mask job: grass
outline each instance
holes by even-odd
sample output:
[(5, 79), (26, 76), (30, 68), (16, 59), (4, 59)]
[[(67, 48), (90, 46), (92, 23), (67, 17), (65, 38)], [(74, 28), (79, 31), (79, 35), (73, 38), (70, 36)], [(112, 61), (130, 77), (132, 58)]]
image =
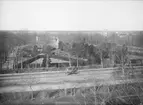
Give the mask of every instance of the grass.
[[(75, 89), (76, 92), (73, 95), (69, 92), (69, 94), (65, 95), (63, 90), (59, 90), (53, 91), (51, 90), (47, 90), (35, 92), (32, 93), (33, 95), (33, 99), (31, 98), (31, 92), (12, 93), (2, 94), (0, 95), (1, 103), (6, 103), (4, 104), (13, 103), (19, 104), (22, 103), (27, 103), (25, 102), (32, 104), (52, 103), (53, 105), (56, 101), (57, 103), (66, 102), (68, 98), (69, 101), (67, 102), (75, 103), (79, 105), (101, 105), (101, 103), (107, 105), (116, 105), (114, 104), (120, 105), (127, 104), (125, 105), (130, 105), (130, 104), (134, 105), (138, 105), (142, 102), (143, 98), (143, 92), (142, 87), (143, 89), (143, 83), (139, 84), (137, 83), (133, 83), (135, 84), (125, 84), (113, 86), (104, 86), (102, 85), (98, 87), (83, 88)], [(43, 91), (45, 94), (43, 99), (40, 98), (42, 94)], [(69, 91), (71, 90), (67, 90)], [(60, 105), (59, 103), (58, 105)], [(54, 97), (55, 96), (57, 97)]]

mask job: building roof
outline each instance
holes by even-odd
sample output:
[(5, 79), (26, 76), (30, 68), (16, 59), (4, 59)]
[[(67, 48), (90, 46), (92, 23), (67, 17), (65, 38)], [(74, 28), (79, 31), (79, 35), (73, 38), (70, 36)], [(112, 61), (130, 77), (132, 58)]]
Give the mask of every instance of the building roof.
[(30, 64), (41, 64), (43, 62), (43, 58), (39, 58), (41, 59), (36, 60)]
[(51, 58), (51, 63), (69, 63), (69, 61), (58, 59)]
[[(63, 51), (59, 50), (61, 49), (57, 49), (51, 52), (54, 53), (55, 57), (59, 58), (63, 59), (61, 58), (69, 59), (69, 56), (71, 60), (77, 60), (77, 58), (76, 56), (70, 54), (70, 53)], [(79, 58), (78, 59), (80, 61), (87, 61), (87, 59)]]
[[(51, 63), (69, 63), (69, 61), (59, 59), (51, 58), (50, 57)], [(32, 64), (41, 64), (43, 62), (43, 58), (41, 58), (31, 63)]]

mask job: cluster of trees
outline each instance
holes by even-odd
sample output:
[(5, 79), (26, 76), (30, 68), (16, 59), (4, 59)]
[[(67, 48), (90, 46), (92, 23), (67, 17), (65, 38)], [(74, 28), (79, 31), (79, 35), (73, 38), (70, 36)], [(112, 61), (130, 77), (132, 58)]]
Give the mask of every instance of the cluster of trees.
[(26, 44), (26, 40), (18, 36), (11, 32), (5, 31), (1, 31), (0, 34), (0, 69), (2, 66), (2, 64), (6, 62), (7, 57), (10, 52), (12, 52), (12, 50), (13, 50), (15, 46), (19, 46), (25, 44)]
[[(124, 65), (126, 61), (127, 63), (128, 57), (127, 59), (128, 52), (127, 47), (124, 45), (120, 47), (116, 47), (118, 46), (114, 43), (108, 43), (106, 42), (98, 44), (99, 45), (89, 44), (87, 43), (83, 37), (83, 40), (78, 42), (74, 42), (71, 44), (65, 44), (62, 42), (60, 42), (59, 47), (62, 50), (67, 51), (72, 55), (74, 55), (80, 58), (83, 58), (88, 59), (87, 65), (98, 64), (104, 63), (103, 62), (104, 59), (108, 59), (113, 60), (114, 63), (120, 63), (121, 65), (123, 58), (124, 60)], [(70, 45), (71, 45), (71, 47), (67, 46)], [(113, 57), (114, 55), (114, 59)]]
[[(71, 44), (66, 44), (68, 43), (64, 44), (65, 43), (61, 42), (60, 41), (59, 48), (64, 51), (68, 51), (71, 55), (78, 56), (76, 57), (83, 58), (88, 59), (87, 65), (88, 64), (100, 64), (101, 62), (101, 53), (103, 58), (108, 58), (109, 56), (109, 49), (107, 48), (103, 45), (102, 46), (104, 47), (100, 48), (96, 47), (96, 45), (86, 43), (84, 39), (82, 40), (84, 41), (79, 42), (75, 42)], [(71, 45), (70, 47), (68, 46)]]

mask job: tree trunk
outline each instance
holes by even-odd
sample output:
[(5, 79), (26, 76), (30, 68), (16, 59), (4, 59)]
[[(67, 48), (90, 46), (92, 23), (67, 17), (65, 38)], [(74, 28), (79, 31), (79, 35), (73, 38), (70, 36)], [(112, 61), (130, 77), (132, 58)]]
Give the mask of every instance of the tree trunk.
[(71, 63), (70, 56), (69, 54), (69, 65), (71, 68)]
[(124, 58), (122, 54), (122, 60), (121, 58), (122, 66), (122, 74), (124, 75), (125, 74), (124, 69)]
[(102, 52), (100, 50), (100, 53), (101, 65), (103, 69), (103, 61)]
[(77, 68), (79, 64), (78, 63), (78, 55), (77, 58)]

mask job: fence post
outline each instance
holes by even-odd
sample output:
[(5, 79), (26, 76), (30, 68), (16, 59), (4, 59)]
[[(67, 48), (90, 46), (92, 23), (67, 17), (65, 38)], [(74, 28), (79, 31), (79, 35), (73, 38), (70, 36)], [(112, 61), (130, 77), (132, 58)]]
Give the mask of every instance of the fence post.
[(96, 84), (94, 84), (94, 97), (95, 103), (93, 104), (97, 105), (96, 94)]

